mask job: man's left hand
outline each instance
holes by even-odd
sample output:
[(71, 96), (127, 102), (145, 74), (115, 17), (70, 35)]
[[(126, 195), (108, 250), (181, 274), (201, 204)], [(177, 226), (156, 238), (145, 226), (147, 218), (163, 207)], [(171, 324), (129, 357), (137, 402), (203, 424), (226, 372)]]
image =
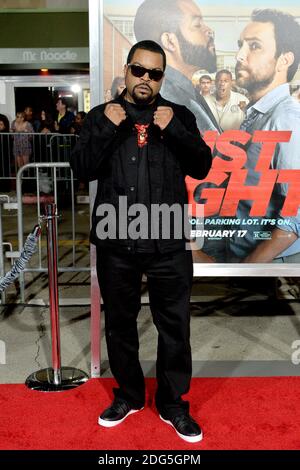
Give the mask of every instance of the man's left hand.
[(170, 107), (162, 106), (158, 106), (157, 109), (154, 114), (154, 124), (158, 126), (162, 130), (164, 130), (168, 125), (172, 119), (174, 114), (173, 109)]

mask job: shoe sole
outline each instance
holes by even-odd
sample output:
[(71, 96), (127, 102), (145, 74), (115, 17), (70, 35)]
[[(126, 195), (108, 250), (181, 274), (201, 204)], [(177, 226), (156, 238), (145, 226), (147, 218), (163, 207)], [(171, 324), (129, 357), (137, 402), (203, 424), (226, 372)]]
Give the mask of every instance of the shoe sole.
[(203, 435), (202, 431), (200, 432), (202, 433), (196, 436), (187, 436), (182, 434), (178, 432), (170, 420), (166, 420), (160, 415), (159, 414), (160, 419), (167, 424), (173, 427), (179, 437), (185, 441), (190, 443), (194, 443), (199, 442), (203, 439)]
[(143, 410), (145, 408), (143, 407), (140, 409), (133, 409), (128, 412), (122, 419), (114, 421), (110, 421), (101, 419), (101, 417), (98, 418), (98, 424), (101, 426), (108, 428), (114, 427), (120, 424), (130, 415), (138, 412)]

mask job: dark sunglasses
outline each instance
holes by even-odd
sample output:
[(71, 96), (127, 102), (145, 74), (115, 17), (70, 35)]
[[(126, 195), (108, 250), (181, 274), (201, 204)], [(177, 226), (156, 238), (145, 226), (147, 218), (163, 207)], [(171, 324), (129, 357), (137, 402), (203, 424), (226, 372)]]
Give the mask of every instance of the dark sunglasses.
[(134, 77), (142, 77), (147, 73), (148, 73), (150, 80), (156, 81), (157, 82), (161, 80), (164, 74), (165, 73), (161, 70), (157, 69), (148, 69), (144, 67), (138, 65), (132, 64), (128, 64), (129, 69), (130, 67), (131, 72)]

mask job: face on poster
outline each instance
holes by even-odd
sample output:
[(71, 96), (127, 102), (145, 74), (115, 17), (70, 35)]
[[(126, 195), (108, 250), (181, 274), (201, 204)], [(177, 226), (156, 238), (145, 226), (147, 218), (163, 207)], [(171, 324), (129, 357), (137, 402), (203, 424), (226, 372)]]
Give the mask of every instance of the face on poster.
[[(217, 263), (256, 262), (300, 262), (300, 73), (298, 69), (300, 54), (300, 7), (297, 1), (272, 1), (218, 2), (183, 0), (132, 0), (128, 2), (117, 0), (104, 0), (104, 89), (115, 97), (124, 86), (123, 68), (130, 48), (135, 42), (146, 39), (154, 40), (162, 46), (167, 55), (167, 67), (161, 91), (162, 96), (171, 101), (187, 106), (195, 115), (200, 133), (213, 151), (213, 165), (205, 181), (186, 179), (190, 201), (196, 214), (196, 204), (204, 204), (204, 224), (200, 235), (204, 238), (203, 257)], [(196, 232), (197, 220), (191, 213), (192, 231)]]

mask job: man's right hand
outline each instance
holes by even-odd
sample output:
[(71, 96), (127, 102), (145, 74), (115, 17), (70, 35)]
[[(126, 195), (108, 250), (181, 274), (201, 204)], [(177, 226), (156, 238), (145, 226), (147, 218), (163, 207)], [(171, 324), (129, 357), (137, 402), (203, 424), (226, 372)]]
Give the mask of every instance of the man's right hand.
[(111, 104), (106, 105), (104, 113), (107, 118), (111, 121), (117, 126), (118, 126), (122, 123), (121, 122), (125, 120), (127, 116), (126, 115), (124, 108), (119, 104), (113, 103), (109, 103)]

